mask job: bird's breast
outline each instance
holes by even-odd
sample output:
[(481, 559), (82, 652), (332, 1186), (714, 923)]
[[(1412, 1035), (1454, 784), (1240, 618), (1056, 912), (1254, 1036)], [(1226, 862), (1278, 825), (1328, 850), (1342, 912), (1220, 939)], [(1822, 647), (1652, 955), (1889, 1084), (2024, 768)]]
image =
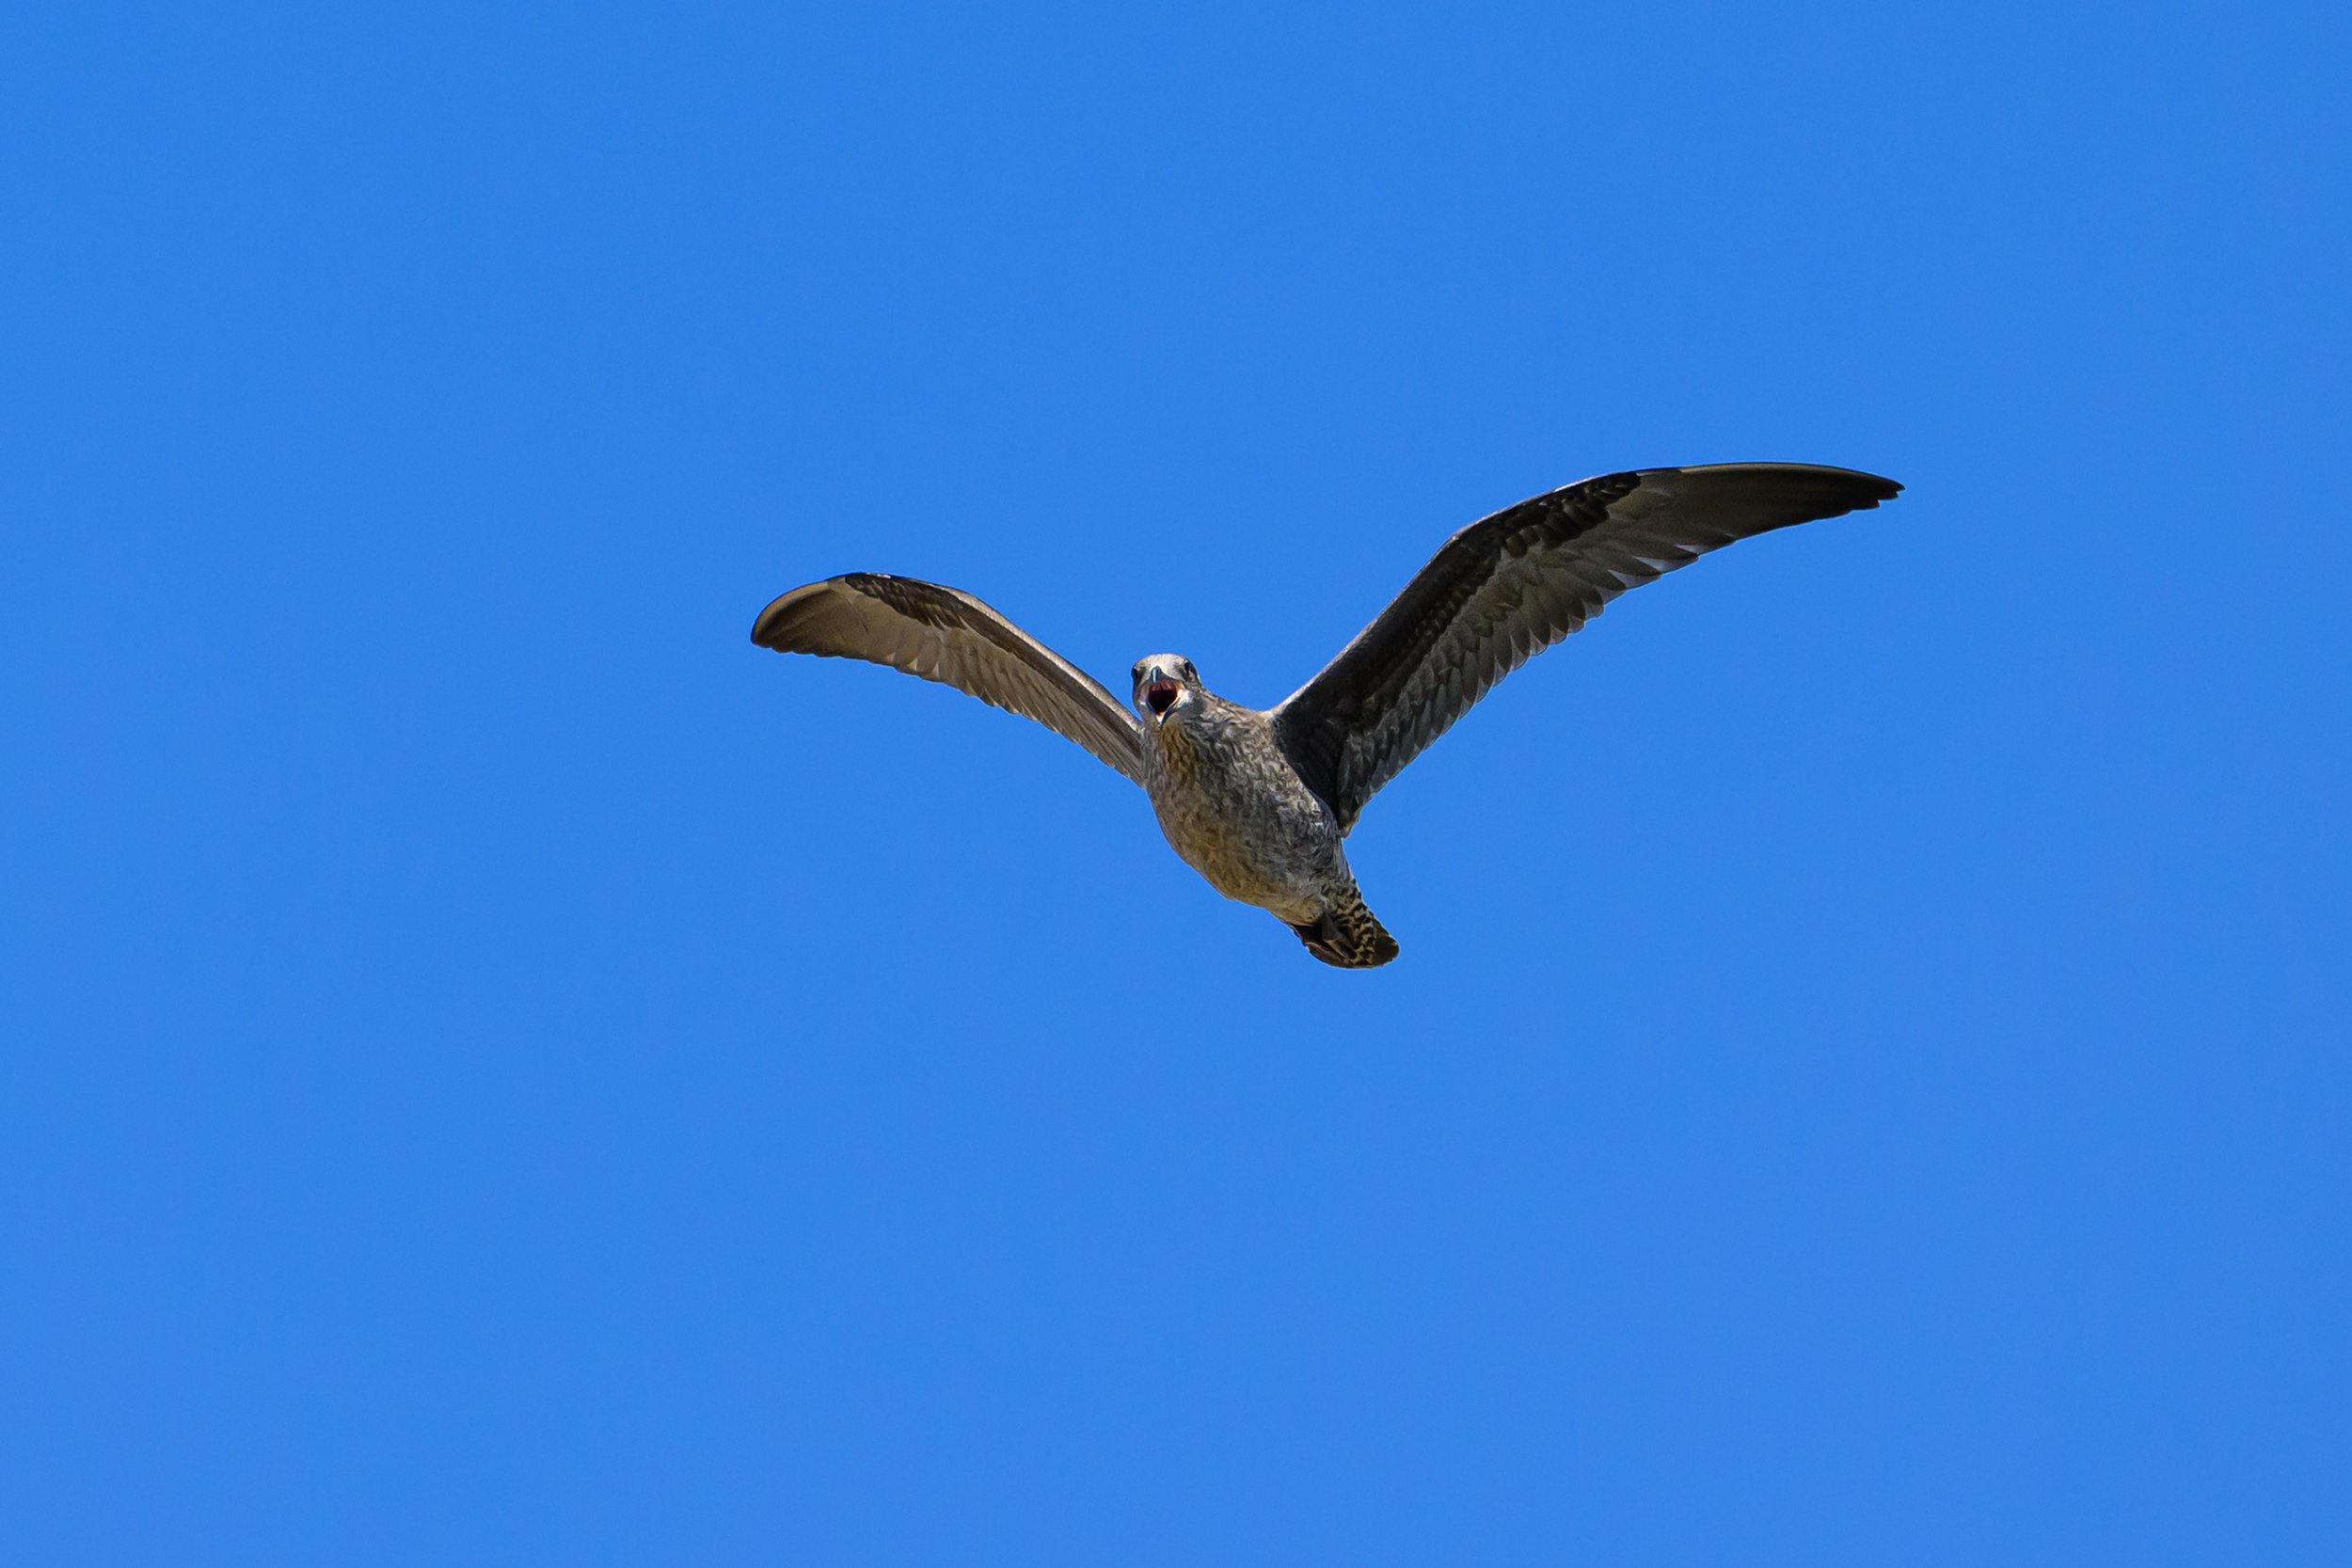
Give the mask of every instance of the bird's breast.
[(1303, 784), (1271, 739), (1235, 724), (1182, 727), (1171, 721), (1146, 737), (1146, 785), (1164, 833), (1176, 852), (1228, 896), (1271, 908), (1293, 907), (1329, 874), (1336, 861), (1339, 834), (1327, 809)]

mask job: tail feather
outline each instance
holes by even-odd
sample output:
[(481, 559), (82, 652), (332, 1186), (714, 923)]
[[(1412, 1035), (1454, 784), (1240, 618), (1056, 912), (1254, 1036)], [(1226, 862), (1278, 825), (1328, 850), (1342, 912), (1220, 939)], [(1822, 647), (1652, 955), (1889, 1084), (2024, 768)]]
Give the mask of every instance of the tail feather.
[(1399, 945), (1375, 918), (1352, 886), (1342, 898), (1333, 900), (1316, 921), (1290, 926), (1315, 958), (1337, 968), (1372, 968), (1386, 964), (1398, 955)]

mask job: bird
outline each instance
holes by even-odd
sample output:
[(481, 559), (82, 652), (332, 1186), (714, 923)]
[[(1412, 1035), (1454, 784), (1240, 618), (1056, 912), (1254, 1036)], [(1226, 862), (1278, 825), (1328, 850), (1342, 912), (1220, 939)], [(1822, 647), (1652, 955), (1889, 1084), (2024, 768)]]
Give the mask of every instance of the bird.
[(1252, 709), (1210, 691), (1189, 657), (1151, 653), (1131, 667), (1131, 705), (979, 599), (958, 589), (905, 577), (858, 571), (797, 587), (771, 601), (755, 619), (751, 640), (765, 650), (864, 659), (948, 686), (1054, 729), (1143, 787), (1168, 845), (1222, 895), (1271, 911), (1324, 963), (1349, 970), (1380, 967), (1397, 957), (1400, 945), (1367, 907), (1343, 847), (1369, 800), (1514, 669), (1594, 619), (1610, 600), (1721, 546), (1785, 527), (1876, 507), (1901, 492), (1899, 483), (1859, 470), (1791, 463), (1736, 463), (1621, 471), (1574, 482), (1506, 507), (1454, 533), (1361, 632), (1307, 683), (1271, 709)]

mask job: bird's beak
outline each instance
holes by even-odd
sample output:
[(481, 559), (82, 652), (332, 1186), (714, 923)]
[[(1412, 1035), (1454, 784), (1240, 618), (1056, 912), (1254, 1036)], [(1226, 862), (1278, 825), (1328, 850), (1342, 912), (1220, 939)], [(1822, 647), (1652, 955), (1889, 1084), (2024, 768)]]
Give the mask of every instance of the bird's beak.
[(1174, 678), (1154, 670), (1143, 688), (1143, 702), (1156, 721), (1163, 722), (1175, 705), (1182, 692), (1181, 683)]

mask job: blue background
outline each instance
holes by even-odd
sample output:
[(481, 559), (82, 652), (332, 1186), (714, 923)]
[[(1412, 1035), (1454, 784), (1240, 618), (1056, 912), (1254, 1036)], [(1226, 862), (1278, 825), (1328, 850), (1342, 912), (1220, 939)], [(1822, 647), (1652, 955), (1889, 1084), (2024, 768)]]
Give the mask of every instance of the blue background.
[[(12, 7), (0, 23), (0, 1549), (10, 1562), (2053, 1563), (2352, 1561), (2352, 1112), (2344, 496), (2352, 27), (2341, 8), (544, 8)], [(1374, 974), (1325, 970), (1265, 914), (1220, 901), (1164, 847), (1138, 792), (1069, 744), (938, 687), (752, 648), (752, 616), (785, 587), (861, 567), (966, 586), (1100, 675), (1173, 647), (1227, 696), (1270, 704), (1320, 666), (1457, 526), (1553, 483), (1629, 466), (1758, 457), (1867, 467), (1911, 486), (1895, 506), (1744, 545), (1637, 595), (1509, 683), (1377, 799), (1350, 851), (1403, 959)]]

